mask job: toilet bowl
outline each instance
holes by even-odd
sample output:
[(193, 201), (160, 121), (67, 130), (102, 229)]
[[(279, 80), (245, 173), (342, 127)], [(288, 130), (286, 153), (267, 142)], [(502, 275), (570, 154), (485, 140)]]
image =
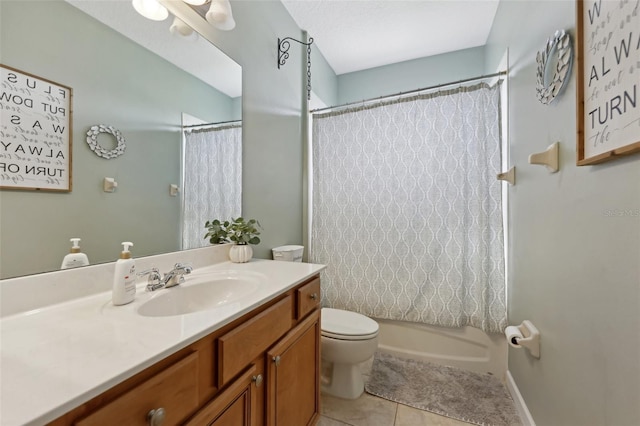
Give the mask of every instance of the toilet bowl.
[(323, 364), (322, 391), (327, 394), (347, 399), (356, 399), (364, 392), (364, 382), (359, 365), (373, 356), (377, 348), (379, 323), (363, 315), (353, 312), (323, 307), (321, 319), (321, 355)]

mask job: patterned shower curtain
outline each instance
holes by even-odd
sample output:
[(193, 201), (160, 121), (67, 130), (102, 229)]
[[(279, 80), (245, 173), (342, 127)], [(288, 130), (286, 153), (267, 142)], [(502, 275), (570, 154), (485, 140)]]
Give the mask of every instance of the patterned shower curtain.
[(206, 220), (227, 219), (241, 215), (242, 175), (242, 132), (241, 125), (225, 126), (185, 131), (184, 164), (185, 162), (182, 244), (183, 249), (204, 247), (210, 244), (204, 237)]
[(323, 278), (323, 305), (358, 312), (376, 318), (410, 321), (450, 327), (473, 326), (492, 333), (501, 333), (506, 325), (506, 314), (501, 184), (496, 178), (501, 166), (500, 87), (483, 84), (398, 99), (335, 112), (315, 114), (313, 118), (312, 151), (313, 159), (312, 219), (310, 251), (311, 261), (327, 265)]

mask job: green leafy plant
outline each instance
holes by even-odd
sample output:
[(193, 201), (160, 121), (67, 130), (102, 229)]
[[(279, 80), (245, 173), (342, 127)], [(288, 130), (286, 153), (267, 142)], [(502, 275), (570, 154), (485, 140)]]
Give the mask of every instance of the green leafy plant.
[(209, 240), (210, 244), (220, 244), (229, 242), (227, 238), (227, 229), (226, 229), (229, 225), (229, 221), (222, 222), (217, 219), (212, 221), (208, 221), (205, 223), (205, 227), (208, 231), (204, 238)]
[(218, 219), (206, 222), (205, 227), (208, 231), (204, 238), (209, 240), (210, 244), (218, 244), (222, 243), (233, 242), (239, 245), (254, 244), (260, 244), (259, 238), (261, 226), (258, 221), (254, 219), (246, 220), (240, 217), (229, 221), (222, 222)]

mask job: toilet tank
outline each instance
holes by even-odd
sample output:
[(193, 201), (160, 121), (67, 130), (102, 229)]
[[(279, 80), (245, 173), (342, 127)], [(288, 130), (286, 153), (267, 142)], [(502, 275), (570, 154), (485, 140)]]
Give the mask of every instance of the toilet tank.
[(296, 262), (302, 262), (302, 258), (303, 254), (304, 246), (296, 245), (287, 245), (278, 247), (272, 249), (273, 258), (274, 260)]

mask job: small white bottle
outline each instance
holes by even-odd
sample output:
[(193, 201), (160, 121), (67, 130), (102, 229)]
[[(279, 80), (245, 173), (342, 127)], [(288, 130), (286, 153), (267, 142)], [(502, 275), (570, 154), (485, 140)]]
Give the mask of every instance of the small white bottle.
[(87, 255), (81, 252), (80, 245), (79, 247), (80, 238), (71, 238), (70, 240), (72, 243), (72, 247), (69, 254), (64, 257), (61, 265), (61, 269), (67, 269), (90, 265)]
[(136, 280), (135, 263), (134, 259), (131, 256), (129, 249), (134, 244), (130, 242), (122, 242), (123, 250), (120, 255), (120, 258), (116, 261), (112, 295), (112, 301), (113, 305), (122, 305), (130, 303), (134, 300), (136, 291), (135, 284)]

